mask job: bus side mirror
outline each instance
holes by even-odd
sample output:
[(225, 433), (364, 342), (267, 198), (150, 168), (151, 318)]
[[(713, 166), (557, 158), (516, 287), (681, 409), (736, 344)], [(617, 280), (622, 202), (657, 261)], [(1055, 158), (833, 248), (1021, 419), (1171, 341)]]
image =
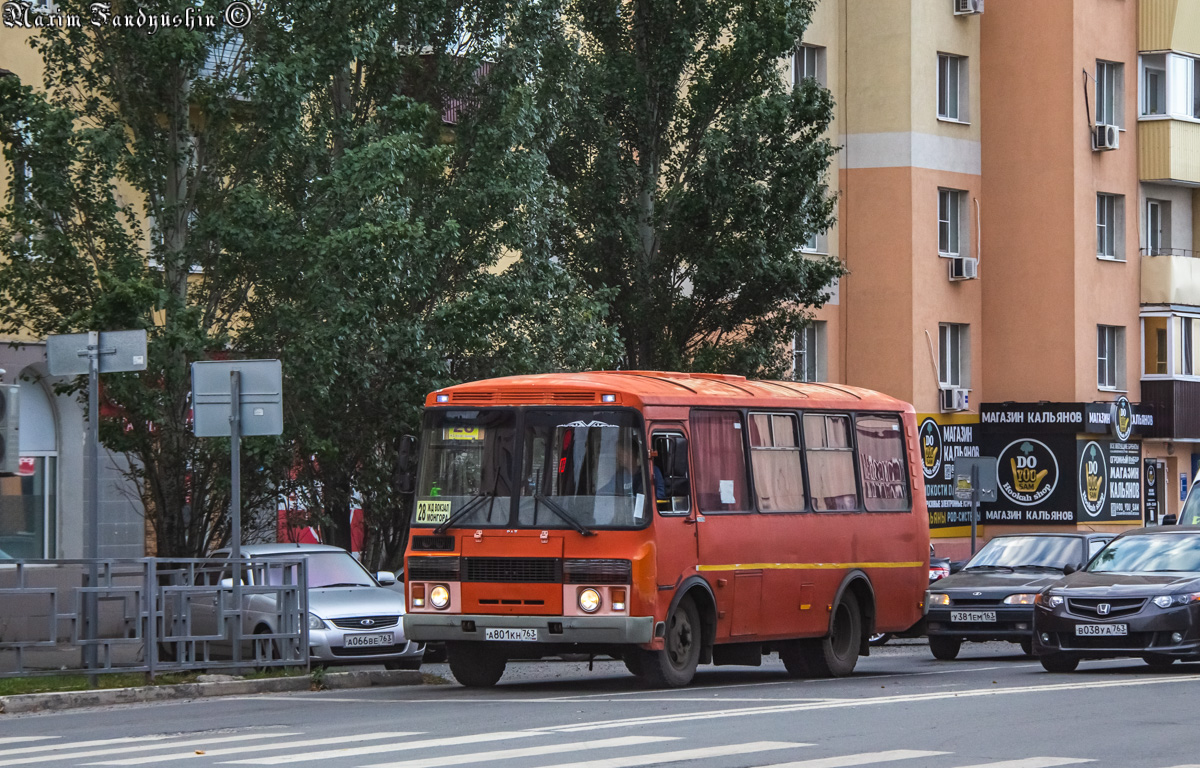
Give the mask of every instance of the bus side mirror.
[(673, 435), (668, 438), (665, 464), (664, 479), (665, 490), (668, 497), (690, 496), (689, 479), (689, 470), (687, 448), (687, 439), (681, 436)]
[(408, 494), (413, 492), (415, 483), (414, 473), (411, 466), (416, 446), (416, 438), (411, 435), (405, 435), (400, 438), (397, 448), (395, 479), (395, 489), (401, 493)]

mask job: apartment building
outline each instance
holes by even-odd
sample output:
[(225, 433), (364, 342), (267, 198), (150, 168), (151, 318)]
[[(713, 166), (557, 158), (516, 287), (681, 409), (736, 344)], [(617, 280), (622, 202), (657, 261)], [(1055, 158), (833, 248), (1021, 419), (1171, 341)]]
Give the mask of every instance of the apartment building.
[(815, 325), (796, 344), (796, 377), (872, 387), (913, 402), (919, 413), (931, 525), (942, 554), (964, 556), (970, 541), (970, 503), (955, 496), (957, 457), (997, 456), (998, 500), (981, 504), (978, 536), (1023, 530), (1137, 526), (1176, 511), (1200, 464), (1200, 364), (1192, 339), (1200, 309), (1200, 269), (1192, 226), (1200, 160), (1200, 4), (1165, 0), (886, 0), (822, 0), (797, 53), (795, 72), (821, 77), (836, 97), (838, 227), (822, 241), (851, 271), (839, 284), (836, 302), (818, 311)]

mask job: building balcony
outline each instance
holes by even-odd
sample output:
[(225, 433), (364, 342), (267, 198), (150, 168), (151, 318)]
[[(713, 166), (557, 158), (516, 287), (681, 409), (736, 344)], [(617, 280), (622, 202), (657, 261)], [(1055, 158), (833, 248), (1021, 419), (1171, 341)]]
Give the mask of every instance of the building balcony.
[(1175, 379), (1143, 379), (1141, 383), (1141, 405), (1154, 415), (1154, 425), (1148, 428), (1145, 437), (1170, 439), (1200, 439), (1200, 381)]
[(1182, 249), (1158, 249), (1151, 253), (1143, 248), (1141, 262), (1141, 304), (1179, 305), (1200, 306), (1200, 252)]
[(1200, 53), (1200, 5), (1190, 0), (1140, 0), (1138, 8), (1138, 51), (1156, 51), (1171, 50)]
[(1146, 182), (1200, 184), (1200, 122), (1165, 118), (1141, 119), (1137, 126), (1138, 136), (1139, 180)]

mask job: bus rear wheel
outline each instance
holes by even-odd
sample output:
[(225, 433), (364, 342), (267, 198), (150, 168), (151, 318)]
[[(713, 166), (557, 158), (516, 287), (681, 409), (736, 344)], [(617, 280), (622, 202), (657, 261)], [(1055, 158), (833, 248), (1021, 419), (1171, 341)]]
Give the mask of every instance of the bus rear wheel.
[(466, 687), (491, 687), (499, 681), (505, 671), (507, 660), (503, 655), (474, 643), (447, 644), (448, 661), (451, 673), (460, 684)]
[(857, 599), (853, 593), (846, 591), (833, 610), (829, 632), (825, 637), (800, 645), (808, 673), (816, 677), (842, 677), (851, 674), (855, 667), (862, 639), (862, 619)]
[(683, 597), (670, 615), (666, 623), (663, 651), (642, 651), (641, 658), (633, 665), (626, 664), (631, 670), (635, 667), (645, 683), (652, 687), (680, 687), (688, 685), (693, 679), (699, 660), (703, 636), (699, 613), (690, 597)]

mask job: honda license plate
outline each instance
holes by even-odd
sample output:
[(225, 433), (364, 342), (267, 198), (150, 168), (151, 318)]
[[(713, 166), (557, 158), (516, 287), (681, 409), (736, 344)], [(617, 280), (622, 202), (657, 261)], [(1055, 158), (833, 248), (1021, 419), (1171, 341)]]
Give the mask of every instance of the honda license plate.
[(1075, 632), (1076, 636), (1125, 636), (1129, 633), (1127, 624), (1081, 624), (1075, 626)]
[(372, 633), (370, 634), (348, 634), (344, 636), (343, 645), (348, 648), (385, 646), (392, 645), (394, 641), (392, 633)]
[(530, 628), (486, 628), (484, 636), (486, 640), (511, 641), (529, 641), (536, 642), (538, 639), (537, 630)]
[(951, 622), (996, 622), (997, 616), (995, 611), (951, 611)]

